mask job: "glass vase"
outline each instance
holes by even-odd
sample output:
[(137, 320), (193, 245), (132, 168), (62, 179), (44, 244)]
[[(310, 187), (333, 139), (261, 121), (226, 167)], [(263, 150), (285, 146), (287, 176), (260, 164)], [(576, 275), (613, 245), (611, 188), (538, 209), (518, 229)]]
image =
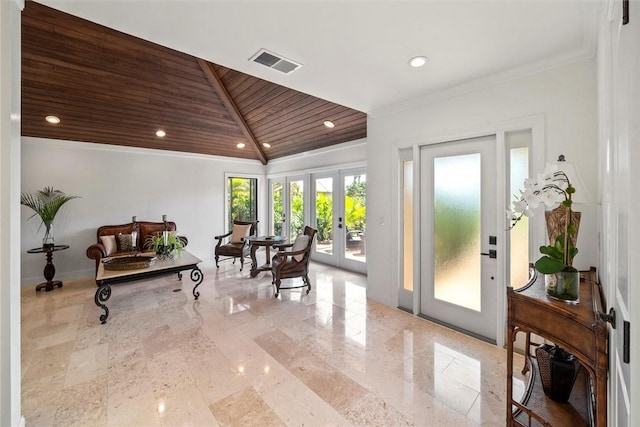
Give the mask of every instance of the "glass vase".
[(545, 288), (548, 297), (566, 302), (575, 304), (579, 303), (580, 299), (579, 288), (580, 290), (580, 276), (579, 272), (559, 272), (557, 273), (545, 275)]
[(48, 224), (50, 225), (45, 225), (45, 233), (43, 239), (43, 248), (50, 248), (54, 246), (55, 244), (54, 239), (53, 228), (53, 224)]

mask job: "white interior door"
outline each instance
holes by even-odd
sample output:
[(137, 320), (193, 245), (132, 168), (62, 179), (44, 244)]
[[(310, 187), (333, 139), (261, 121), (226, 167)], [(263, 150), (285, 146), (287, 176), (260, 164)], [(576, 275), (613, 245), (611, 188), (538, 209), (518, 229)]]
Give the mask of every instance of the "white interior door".
[(622, 427), (637, 426), (640, 419), (638, 408), (638, 397), (633, 395), (633, 389), (637, 389), (639, 375), (633, 373), (633, 365), (638, 363), (637, 345), (634, 341), (638, 334), (632, 335), (631, 323), (638, 315), (633, 303), (638, 300), (637, 286), (638, 282), (638, 227), (634, 215), (640, 205), (638, 201), (638, 167), (639, 153), (637, 146), (640, 135), (637, 122), (640, 115), (640, 81), (638, 77), (638, 67), (640, 63), (640, 49), (637, 44), (640, 35), (638, 3), (631, 2), (629, 10), (631, 16), (627, 25), (622, 25), (622, 8), (614, 7), (608, 29), (607, 39), (610, 49), (611, 60), (606, 82), (612, 95), (607, 106), (612, 128), (606, 130), (611, 143), (607, 145), (607, 164), (603, 194), (603, 203), (610, 208), (604, 213), (606, 220), (616, 228), (610, 230), (611, 238), (604, 243), (607, 262), (603, 267), (609, 270), (610, 283), (604, 283), (610, 287), (608, 302), (616, 311), (616, 329), (610, 329), (610, 351), (609, 424)]
[(496, 212), (496, 136), (490, 136), (428, 146), (421, 148), (421, 191), (421, 252), (420, 315), (490, 341), (495, 342), (497, 333), (497, 257), (495, 241), (492, 237), (496, 235), (498, 220)]

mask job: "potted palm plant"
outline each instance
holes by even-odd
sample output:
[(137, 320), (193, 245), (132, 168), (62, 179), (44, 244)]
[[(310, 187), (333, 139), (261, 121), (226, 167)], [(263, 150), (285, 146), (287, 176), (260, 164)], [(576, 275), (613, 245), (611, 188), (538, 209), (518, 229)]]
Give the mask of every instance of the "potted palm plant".
[(43, 247), (50, 247), (54, 246), (53, 226), (53, 222), (60, 208), (66, 203), (71, 200), (80, 197), (78, 196), (68, 195), (63, 192), (52, 187), (47, 187), (38, 191), (35, 194), (21, 193), (21, 204), (32, 209), (34, 213), (29, 219), (38, 216), (42, 221), (40, 227), (45, 226), (45, 234), (43, 240)]

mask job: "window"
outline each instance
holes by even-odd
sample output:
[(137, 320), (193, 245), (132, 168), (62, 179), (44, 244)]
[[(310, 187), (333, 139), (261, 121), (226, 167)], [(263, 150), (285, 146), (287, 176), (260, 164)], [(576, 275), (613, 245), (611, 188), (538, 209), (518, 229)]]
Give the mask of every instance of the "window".
[(256, 221), (258, 215), (257, 210), (258, 178), (236, 177), (227, 177), (227, 198), (228, 214), (227, 218), (230, 231), (234, 220), (249, 221)]
[[(513, 208), (512, 204), (515, 195), (519, 195), (519, 191), (525, 178), (529, 177), (530, 147), (532, 138), (530, 129), (523, 131), (514, 131), (505, 133), (508, 151), (508, 171), (507, 194), (509, 198), (506, 205)], [(509, 285), (515, 288), (519, 288), (527, 283), (529, 275), (530, 249), (530, 228), (529, 219), (524, 217), (517, 226), (512, 229), (507, 235), (509, 248), (508, 271)]]
[(402, 160), (402, 187), (403, 191), (402, 202), (402, 215), (403, 223), (402, 227), (403, 237), (402, 255), (403, 263), (403, 287), (408, 291), (413, 291), (413, 274), (414, 270), (413, 261), (413, 179), (413, 160)]

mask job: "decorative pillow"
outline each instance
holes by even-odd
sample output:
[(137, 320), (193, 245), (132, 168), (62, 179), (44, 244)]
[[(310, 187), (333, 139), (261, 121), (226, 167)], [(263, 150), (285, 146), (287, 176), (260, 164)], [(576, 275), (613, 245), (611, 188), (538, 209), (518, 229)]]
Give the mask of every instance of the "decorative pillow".
[[(309, 240), (309, 236), (305, 235), (298, 235), (291, 249), (293, 252), (305, 249), (307, 247)], [(304, 254), (300, 254), (298, 255), (294, 255), (293, 258), (298, 262), (302, 261), (304, 257)]]
[(117, 247), (119, 252), (124, 252), (133, 250), (131, 234), (123, 234), (121, 233), (116, 236), (117, 238)]
[(105, 248), (106, 252), (106, 256), (108, 256), (117, 251), (116, 239), (115, 235), (106, 235), (104, 236), (100, 236), (100, 239), (102, 244)]
[(243, 225), (237, 224), (233, 225), (232, 233), (230, 241), (232, 243), (243, 243), (246, 237), (248, 237), (250, 232), (251, 224)]

